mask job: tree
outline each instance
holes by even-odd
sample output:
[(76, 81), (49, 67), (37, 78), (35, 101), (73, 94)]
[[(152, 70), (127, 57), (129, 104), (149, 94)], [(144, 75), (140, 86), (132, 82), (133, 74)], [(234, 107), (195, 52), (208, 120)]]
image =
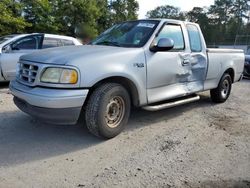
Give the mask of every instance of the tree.
[(23, 17), (21, 17), (22, 4), (14, 0), (1, 0), (0, 3), (0, 10), (1, 14), (0, 25), (0, 35), (3, 35), (15, 33), (19, 33), (24, 32), (27, 27), (31, 26), (31, 25), (27, 23)]
[(56, 32), (58, 28), (56, 24), (55, 23), (55, 15), (53, 9), (53, 5), (55, 1), (47, 0), (31, 0), (33, 1), (27, 0), (22, 0), (20, 1), (24, 4), (23, 13), (25, 20), (32, 25), (28, 30), (28, 32), (39, 32), (54, 33)]
[(136, 20), (138, 16), (137, 13), (139, 6), (138, 2), (135, 0), (97, 0), (97, 4), (100, 9), (100, 16), (97, 20), (98, 28), (99, 33), (107, 29), (113, 25), (113, 24), (121, 22), (128, 20)]
[(234, 19), (236, 23), (233, 25), (235, 26), (233, 31), (237, 31), (235, 33), (236, 35), (240, 34), (244, 34), (246, 29), (246, 27), (244, 25), (244, 19), (247, 20), (247, 19), (249, 20), (250, 2), (250, 0), (235, 0), (233, 4), (232, 13), (233, 11), (234, 17), (236, 19)]
[(91, 38), (95, 37), (98, 33), (97, 24), (97, 20), (99, 19), (100, 15), (100, 10), (97, 5), (97, 1), (95, 0), (60, 0), (62, 1), (58, 1), (58, 7), (57, 16), (56, 20), (59, 25), (59, 32), (67, 34), (73, 36), (80, 34), (84, 31), (88, 31), (89, 37)]
[(211, 37), (211, 41), (216, 41), (219, 43), (229, 44), (233, 44), (233, 42), (237, 34), (242, 33), (244, 32), (245, 28), (245, 24), (243, 20), (245, 18), (247, 18), (247, 13), (249, 10), (249, 0), (215, 0), (215, 4), (211, 6), (210, 6), (208, 14), (209, 19), (209, 23), (213, 28), (211, 35), (214, 35)]
[(234, 40), (228, 35), (229, 33), (229, 23), (231, 23), (232, 24), (234, 16), (235, 16), (233, 8), (234, 8), (234, 0), (215, 0), (215, 4), (211, 6), (210, 6), (208, 14), (209, 18), (209, 23), (213, 28), (213, 33), (214, 33), (210, 40), (215, 41), (218, 43), (226, 43), (229, 41)]
[(0, 26), (0, 35), (4, 34), (18, 32), (34, 32), (55, 33), (74, 36), (78, 36), (90, 38), (94, 38), (96, 35), (105, 30), (115, 23), (127, 20), (133, 20), (137, 19), (137, 12), (139, 8), (138, 2), (135, 0), (59, 0), (0, 0), (0, 9), (1, 13)]
[(108, 0), (97, 0), (97, 6), (99, 7), (100, 11), (100, 17), (97, 19), (98, 31), (100, 33), (109, 28), (112, 24), (111, 14), (110, 9), (110, 5)]
[(168, 5), (164, 5), (166, 6), (159, 6), (157, 7), (153, 10), (147, 12), (146, 17), (149, 18), (162, 18), (175, 19), (179, 19), (184, 20), (184, 13), (179, 11), (181, 10), (180, 9), (176, 7)]
[(191, 11), (187, 12), (186, 17), (188, 21), (197, 23), (199, 24), (202, 31), (206, 40), (210, 40), (211, 36), (211, 31), (212, 29), (210, 25), (209, 24), (209, 19), (207, 15), (207, 10), (204, 8), (198, 7), (194, 7)]
[(110, 11), (109, 9), (111, 16), (111, 23), (115, 23), (130, 20), (136, 20), (138, 16), (137, 13), (137, 12), (139, 9), (139, 5), (137, 1), (135, 0), (111, 0), (110, 3), (109, 8), (110, 6)]

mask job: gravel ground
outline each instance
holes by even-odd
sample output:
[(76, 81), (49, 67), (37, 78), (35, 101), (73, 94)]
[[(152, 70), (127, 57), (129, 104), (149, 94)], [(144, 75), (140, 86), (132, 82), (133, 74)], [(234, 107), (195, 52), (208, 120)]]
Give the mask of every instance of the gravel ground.
[(9, 93), (6, 85), (0, 85), (0, 187), (111, 187), (217, 187), (221, 188), (228, 187), (250, 187), (250, 91), (250, 80), (243, 80), (242, 82), (234, 84), (232, 93), (228, 101), (223, 104), (213, 104), (210, 100), (208, 92), (201, 93), (201, 100), (193, 103), (157, 112), (149, 112), (138, 109), (132, 111), (130, 120), (124, 132), (113, 139), (105, 141), (92, 136), (82, 125), (68, 126), (59, 126), (46, 124), (33, 119), (16, 108), (12, 101), (12, 97)]

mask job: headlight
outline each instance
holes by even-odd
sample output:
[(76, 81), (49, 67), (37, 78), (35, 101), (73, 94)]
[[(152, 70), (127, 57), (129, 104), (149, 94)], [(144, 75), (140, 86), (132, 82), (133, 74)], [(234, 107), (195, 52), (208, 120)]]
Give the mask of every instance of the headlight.
[(76, 70), (64, 68), (47, 68), (44, 72), (41, 77), (41, 82), (51, 83), (66, 84), (73, 84), (77, 83), (78, 79), (78, 75)]

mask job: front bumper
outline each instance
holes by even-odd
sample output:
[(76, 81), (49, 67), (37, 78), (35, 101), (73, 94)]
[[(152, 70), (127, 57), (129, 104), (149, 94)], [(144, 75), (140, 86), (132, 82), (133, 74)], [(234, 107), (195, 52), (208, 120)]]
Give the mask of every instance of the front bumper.
[(11, 81), (10, 85), (10, 89), (14, 97), (14, 101), (18, 108), (24, 112), (41, 120), (45, 122), (56, 124), (75, 124), (79, 118), (81, 110), (86, 98), (88, 93), (88, 89), (61, 89), (34, 87), (29, 87), (19, 83), (16, 81)]

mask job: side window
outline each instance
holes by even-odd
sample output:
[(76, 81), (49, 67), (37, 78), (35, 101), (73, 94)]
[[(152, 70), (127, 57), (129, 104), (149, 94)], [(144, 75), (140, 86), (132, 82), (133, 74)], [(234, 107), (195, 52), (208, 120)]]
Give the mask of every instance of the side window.
[(43, 41), (43, 44), (42, 49), (50, 48), (57, 47), (61, 46), (60, 41), (59, 39), (51, 38), (49, 38), (45, 37)]
[(69, 46), (74, 45), (73, 41), (64, 39), (61, 40), (61, 41), (64, 47), (65, 46)]
[(192, 53), (193, 52), (201, 52), (202, 50), (201, 42), (200, 33), (198, 29), (195, 25), (187, 25), (187, 30), (188, 30), (190, 45)]
[(29, 36), (31, 37), (27, 37), (23, 38), (12, 44), (12, 49), (15, 50), (34, 50), (39, 48), (39, 46), (41, 38), (40, 36)]
[(173, 40), (174, 42), (174, 50), (183, 50), (185, 47), (183, 33), (180, 25), (172, 25), (168, 24), (170, 25), (165, 25), (161, 31), (160, 32), (156, 39), (156, 43), (162, 38), (169, 38)]

